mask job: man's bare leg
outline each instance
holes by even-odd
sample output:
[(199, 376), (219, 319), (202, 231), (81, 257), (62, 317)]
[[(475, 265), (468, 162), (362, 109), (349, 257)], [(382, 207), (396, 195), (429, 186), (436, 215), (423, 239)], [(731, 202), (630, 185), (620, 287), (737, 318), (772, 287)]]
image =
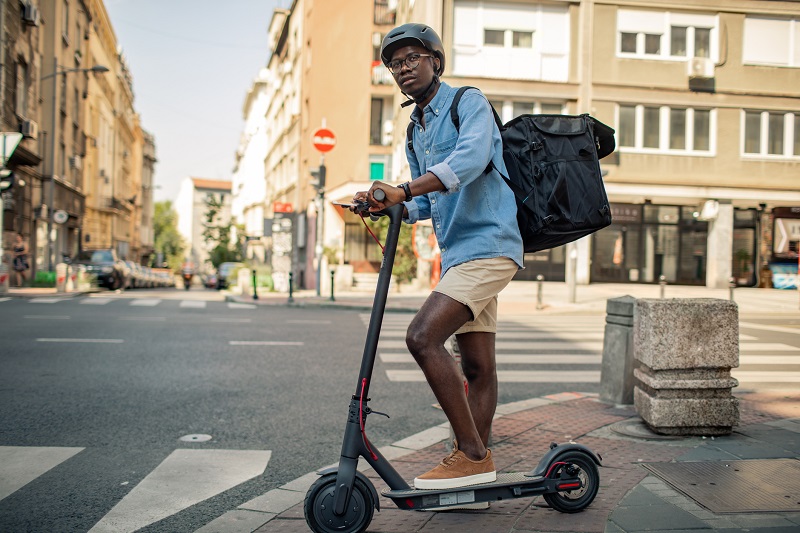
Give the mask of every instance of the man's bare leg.
[(445, 347), (446, 340), (465, 323), (473, 318), (471, 310), (466, 306), (443, 294), (432, 292), (410, 325), (407, 334), (406, 341), (408, 348), (422, 370), (432, 390), (448, 419), (458, 442), (459, 449), (471, 460), (478, 461), (486, 457), (487, 450), (473, 419), (470, 406), (464, 388), (461, 374), (455, 361)]
[(495, 354), (495, 333), (485, 332), (471, 332), (457, 335), (463, 373), (467, 380), (469, 387), (468, 401), (473, 420), (484, 446), (488, 448), (488, 441), (491, 431), (493, 417), (496, 409), (498, 388), (497, 381)]

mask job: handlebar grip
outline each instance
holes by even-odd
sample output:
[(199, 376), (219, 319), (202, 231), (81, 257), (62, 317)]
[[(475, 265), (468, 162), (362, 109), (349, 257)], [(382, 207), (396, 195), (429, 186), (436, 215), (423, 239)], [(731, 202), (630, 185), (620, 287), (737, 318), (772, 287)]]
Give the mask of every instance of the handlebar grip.
[(376, 201), (381, 202), (385, 201), (386, 197), (385, 193), (382, 189), (378, 188), (373, 191), (373, 197)]

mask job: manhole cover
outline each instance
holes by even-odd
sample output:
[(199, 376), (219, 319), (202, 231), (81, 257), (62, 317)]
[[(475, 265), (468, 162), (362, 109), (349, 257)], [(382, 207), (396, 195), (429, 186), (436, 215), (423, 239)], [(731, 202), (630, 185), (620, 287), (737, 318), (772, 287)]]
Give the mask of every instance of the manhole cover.
[(211, 435), (203, 434), (189, 434), (191, 435), (186, 435), (179, 438), (180, 441), (189, 442), (204, 442), (209, 441), (213, 438)]
[(764, 512), (769, 511), (800, 512), (800, 461), (793, 459), (760, 459), (755, 460), (665, 463), (652, 463), (643, 465), (668, 483), (714, 513)]
[(685, 438), (681, 436), (661, 435), (654, 432), (639, 418), (635, 418), (614, 423), (609, 427), (613, 432), (623, 436), (651, 440), (679, 440)]

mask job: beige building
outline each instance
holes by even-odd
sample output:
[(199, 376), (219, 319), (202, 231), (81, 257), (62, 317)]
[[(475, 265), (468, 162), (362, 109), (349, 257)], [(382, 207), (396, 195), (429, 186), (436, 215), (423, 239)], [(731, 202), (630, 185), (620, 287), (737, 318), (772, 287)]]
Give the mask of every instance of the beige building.
[[(106, 74), (90, 76), (87, 90), (85, 128), (87, 139), (83, 164), (86, 198), (86, 216), (83, 233), (82, 248), (114, 248), (120, 257), (138, 262), (145, 260), (152, 252), (152, 170), (155, 159), (153, 138), (149, 137), (150, 148), (145, 148), (146, 135), (142, 130), (139, 117), (134, 108), (133, 79), (124, 56), (120, 51), (108, 14), (102, 0), (88, 0), (93, 16), (92, 31), (88, 32), (88, 51), (87, 66), (102, 65), (110, 69)], [(142, 214), (147, 209), (146, 225)], [(142, 175), (148, 172), (148, 183)]]
[(187, 177), (181, 183), (178, 195), (173, 205), (178, 218), (178, 230), (183, 238), (187, 248), (185, 252), (184, 260), (193, 263), (200, 272), (213, 270), (208, 263), (210, 258), (210, 249), (203, 236), (206, 227), (208, 208), (207, 201), (212, 199), (221, 206), (213, 221), (214, 225), (225, 225), (231, 220), (232, 188), (232, 181)]
[[(524, 113), (590, 113), (617, 130), (618, 151), (602, 162), (615, 224), (570, 246), (528, 255), (518, 279), (531, 279), (542, 273), (550, 280), (564, 280), (569, 269), (578, 283), (605, 282), (657, 283), (663, 277), (669, 283), (727, 286), (731, 277), (745, 286), (769, 279), (767, 265), (776, 273), (797, 258), (800, 224), (800, 70), (800, 16), (798, 2), (710, 1), (619, 2), (554, 0), (543, 2), (508, 0), (347, 0), (347, 5), (317, 0), (297, 0), (289, 10), (277, 10), (270, 27), (271, 45), (267, 147), (265, 213), (275, 231), (292, 225), (292, 244), (279, 246), (282, 268), (288, 263), (307, 288), (314, 285), (317, 204), (311, 171), (322, 159), (312, 146), (312, 133), (323, 124), (337, 135), (337, 146), (325, 156), (327, 173), (323, 245), (339, 252), (338, 260), (356, 272), (373, 270), (379, 258), (357, 220), (329, 202), (346, 200), (377, 178), (399, 183), (409, 178), (404, 152), (405, 132), (410, 109), (399, 109), (403, 98), (377, 56), (381, 39), (393, 26), (411, 21), (428, 23), (442, 36), (447, 58), (444, 80), (455, 86), (471, 85), (481, 88), (505, 121)], [(275, 207), (295, 213), (275, 215)]]

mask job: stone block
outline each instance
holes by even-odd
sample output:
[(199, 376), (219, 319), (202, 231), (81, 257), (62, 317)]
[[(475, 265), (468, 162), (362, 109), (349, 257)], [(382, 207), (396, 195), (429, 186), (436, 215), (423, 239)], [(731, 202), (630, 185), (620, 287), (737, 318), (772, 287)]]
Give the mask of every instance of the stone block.
[(639, 299), (635, 301), (634, 322), (634, 352), (637, 360), (654, 370), (670, 369), (729, 368), (737, 367), (739, 363), (739, 343), (738, 308), (735, 302), (718, 299)]
[(739, 422), (738, 401), (730, 392), (738, 383), (730, 374), (730, 369), (739, 365), (739, 352), (738, 309), (733, 301), (712, 299), (678, 299), (666, 300), (644, 299), (636, 301), (634, 315), (634, 355), (637, 365), (633, 372), (637, 382), (634, 392), (634, 404), (637, 411), (647, 425), (655, 432), (670, 435), (728, 435)]

